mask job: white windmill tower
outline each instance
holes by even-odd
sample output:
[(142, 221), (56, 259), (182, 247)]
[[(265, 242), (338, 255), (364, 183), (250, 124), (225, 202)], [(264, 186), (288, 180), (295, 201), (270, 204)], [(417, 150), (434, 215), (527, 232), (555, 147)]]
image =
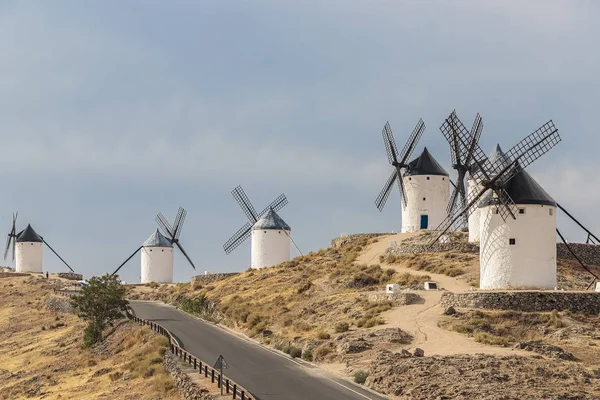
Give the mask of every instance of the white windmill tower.
[(165, 234), (164, 236), (158, 229), (132, 254), (111, 274), (114, 275), (132, 258), (141, 250), (141, 283), (148, 283), (152, 282), (161, 283), (173, 283), (173, 274), (174, 256), (173, 249), (175, 244), (178, 247), (194, 270), (195, 265), (185, 251), (179, 241), (182, 228), (187, 212), (180, 206), (173, 225), (173, 227), (160, 212), (157, 216), (156, 221)]
[(13, 222), (12, 227), (8, 235), (4, 256), (4, 260), (6, 260), (12, 243), (12, 257), (15, 262), (15, 268), (16, 272), (22, 272), (43, 273), (43, 245), (45, 244), (69, 269), (72, 273), (74, 271), (54, 249), (28, 224), (26, 228), (18, 233), (16, 233), (16, 221), (19, 213), (13, 214)]
[(402, 232), (412, 232), (420, 230), (428, 230), (440, 224), (447, 215), (447, 207), (450, 195), (449, 189), (450, 183), (448, 174), (425, 148), (419, 157), (409, 162), (408, 160), (425, 129), (425, 124), (420, 120), (405, 145), (401, 153), (398, 153), (389, 122), (384, 127), (382, 133), (388, 159), (394, 170), (375, 201), (377, 208), (382, 211), (394, 185), (397, 180), (402, 202)]
[(232, 194), (246, 215), (249, 221), (236, 232), (224, 245), (225, 253), (229, 254), (251, 235), (251, 267), (256, 269), (274, 266), (290, 260), (290, 246), (293, 241), (291, 237), (291, 227), (276, 213), (288, 203), (287, 199), (283, 193), (258, 214), (240, 185), (233, 190)]
[[(507, 154), (500, 154), (495, 160), (487, 159), (480, 147), (476, 144), (472, 147), (472, 157), (478, 168), (472, 170), (472, 180), (482, 188), (477, 192), (472, 192), (466, 205), (454, 211), (437, 229), (438, 233), (430, 242), (430, 246), (434, 246), (447, 231), (456, 227), (477, 208), (480, 207), (480, 289), (541, 288), (554, 288), (556, 284), (556, 203), (524, 169), (530, 164), (554, 147), (561, 139), (551, 120), (516, 145)], [(466, 148), (472, 137), (453, 112), (441, 128), (444, 135), (449, 141), (456, 131), (461, 144)]]

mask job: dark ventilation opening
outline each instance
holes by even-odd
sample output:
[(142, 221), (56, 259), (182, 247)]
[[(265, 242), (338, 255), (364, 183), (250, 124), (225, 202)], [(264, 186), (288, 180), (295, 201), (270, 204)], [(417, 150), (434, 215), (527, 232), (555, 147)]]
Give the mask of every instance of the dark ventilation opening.
[(519, 208), (519, 214), (525, 214), (525, 208)]
[(515, 245), (516, 243), (516, 239), (514, 238), (510, 238), (509, 241), (509, 245)]
[(426, 201), (426, 197), (423, 197), (423, 201)]
[(430, 180), (430, 177), (429, 176), (425, 179)]

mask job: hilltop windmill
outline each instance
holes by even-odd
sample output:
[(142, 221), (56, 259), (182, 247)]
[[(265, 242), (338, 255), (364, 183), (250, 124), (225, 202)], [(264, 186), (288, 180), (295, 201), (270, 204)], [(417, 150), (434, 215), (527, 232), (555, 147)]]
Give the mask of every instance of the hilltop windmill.
[(26, 228), (18, 233), (16, 233), (16, 224), (18, 213), (13, 213), (13, 221), (11, 229), (8, 234), (4, 256), (5, 262), (12, 247), (12, 260), (15, 261), (15, 268), (16, 272), (24, 272), (43, 273), (42, 263), (43, 257), (43, 244), (45, 244), (67, 267), (71, 272), (75, 272), (58, 253), (48, 244), (44, 238), (37, 234), (29, 223)]
[[(458, 177), (448, 204), (447, 211), (449, 215), (455, 210), (465, 207), (467, 202), (467, 191), (465, 187), (465, 180), (468, 172), (470, 174), (476, 165), (473, 161), (473, 148), (479, 141), (483, 127), (481, 116), (477, 114), (471, 130), (467, 146), (460, 146), (458, 134), (458, 126), (455, 126), (456, 121), (461, 122), (456, 118), (450, 120), (450, 135), (446, 138), (449, 142), (451, 153), (452, 166), (457, 172)], [(461, 222), (464, 225), (469, 224), (466, 215)]]
[(290, 260), (290, 242), (293, 242), (290, 235), (291, 227), (276, 213), (289, 202), (283, 193), (258, 214), (240, 185), (231, 192), (249, 220), (223, 246), (226, 254), (230, 253), (249, 237), (252, 236), (251, 255), (251, 267), (256, 269), (273, 266)]
[(173, 279), (173, 245), (177, 245), (194, 270), (195, 265), (185, 251), (180, 243), (179, 239), (187, 213), (188, 212), (180, 206), (172, 226), (160, 212), (156, 217), (156, 221), (163, 232), (158, 229), (132, 254), (111, 274), (114, 275), (132, 258), (141, 250), (141, 283), (157, 282), (158, 283), (172, 283)]
[[(472, 157), (477, 167), (472, 169), (471, 177), (481, 189), (470, 193), (465, 206), (455, 210), (436, 229), (437, 233), (429, 243), (429, 247), (434, 246), (449, 229), (455, 228), (479, 206), (481, 239), (480, 250), (480, 288), (485, 289), (501, 289), (525, 287), (554, 288), (556, 284), (556, 242), (554, 233), (556, 228), (556, 203), (524, 169), (554, 147), (561, 139), (552, 121), (548, 121), (506, 153), (495, 159), (487, 158), (477, 143), (471, 147)], [(463, 150), (468, 151), (472, 139), (471, 134), (461, 123), (453, 111), (440, 128), (447, 141), (456, 137)]]
[(402, 202), (402, 232), (412, 232), (421, 229), (427, 229), (440, 223), (448, 215), (446, 210), (449, 199), (449, 175), (425, 148), (419, 157), (409, 162), (408, 161), (425, 129), (425, 124), (421, 118), (416, 126), (405, 145), (401, 153), (398, 152), (389, 122), (385, 124), (382, 133), (389, 163), (395, 168), (375, 201), (377, 208), (382, 211), (394, 185), (397, 180)]

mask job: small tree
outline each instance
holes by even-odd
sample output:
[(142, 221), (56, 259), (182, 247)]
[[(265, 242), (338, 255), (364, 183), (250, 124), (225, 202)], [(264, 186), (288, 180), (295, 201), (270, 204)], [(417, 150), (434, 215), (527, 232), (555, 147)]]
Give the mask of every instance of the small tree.
[(129, 302), (125, 299), (126, 289), (121, 283), (117, 276), (113, 276), (106, 274), (99, 277), (94, 277), (90, 279), (87, 286), (82, 288), (81, 294), (72, 298), (72, 305), (78, 312), (78, 316), (88, 322), (87, 326), (84, 333), (84, 346), (88, 347), (96, 343), (102, 339), (102, 333), (107, 327), (112, 326), (114, 321), (121, 319), (125, 317), (124, 313), (129, 313), (130, 309)]

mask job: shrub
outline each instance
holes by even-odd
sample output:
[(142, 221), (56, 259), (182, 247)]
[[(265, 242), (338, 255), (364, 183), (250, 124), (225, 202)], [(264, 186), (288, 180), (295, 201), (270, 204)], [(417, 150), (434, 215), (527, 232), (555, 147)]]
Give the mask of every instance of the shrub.
[(497, 345), (505, 347), (509, 346), (511, 343), (510, 339), (503, 337), (498, 336), (484, 332), (477, 332), (474, 336), (475, 341), (480, 343), (493, 345)]
[(311, 349), (307, 349), (302, 352), (302, 359), (306, 361), (312, 362), (313, 360), (313, 354)]
[(112, 381), (110, 382), (114, 382), (122, 378), (124, 373), (119, 371), (114, 373), (109, 374), (109, 379)]
[(335, 331), (336, 333), (340, 333), (347, 332), (349, 329), (349, 324), (346, 322), (341, 322), (335, 325)]
[(253, 328), (254, 327), (260, 323), (262, 319), (259, 315), (253, 314), (252, 314), (247, 317), (247, 323), (249, 328)]
[(330, 334), (324, 331), (319, 331), (317, 334), (318, 339), (325, 340), (330, 339)]
[(293, 358), (297, 358), (302, 356), (302, 350), (296, 347), (292, 346), (290, 346), (289, 355)]
[(318, 346), (320, 347), (315, 348), (313, 352), (313, 358), (317, 360), (321, 360), (325, 357), (332, 352), (332, 351), (331, 347), (327, 346)]
[(368, 374), (367, 372), (362, 370), (359, 370), (355, 372), (353, 376), (354, 377), (354, 381), (359, 384), (364, 384), (368, 376)]
[(312, 282), (309, 281), (303, 285), (302, 286), (298, 288), (297, 292), (298, 294), (302, 294), (304, 292), (308, 290), (312, 287)]
[(301, 332), (307, 332), (311, 330), (312, 328), (313, 327), (309, 324), (303, 321), (297, 321), (293, 323), (293, 327), (296, 331)]

